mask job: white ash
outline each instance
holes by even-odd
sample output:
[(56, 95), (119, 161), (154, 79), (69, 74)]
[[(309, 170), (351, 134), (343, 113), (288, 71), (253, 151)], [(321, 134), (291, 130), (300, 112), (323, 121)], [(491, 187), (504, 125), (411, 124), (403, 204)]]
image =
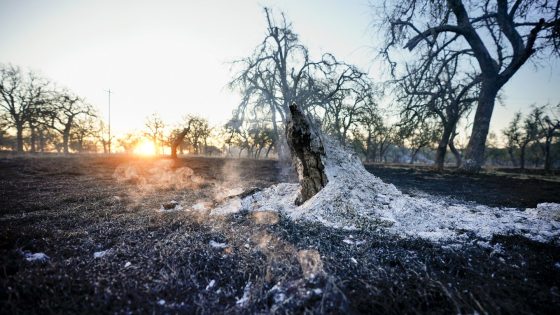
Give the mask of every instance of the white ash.
[(31, 262), (45, 262), (51, 258), (45, 254), (41, 252), (35, 253), (31, 253), (25, 252), (27, 253), (23, 253), (26, 260), (26, 261)]
[(246, 307), (250, 300), (250, 293), (252, 285), (253, 284), (249, 281), (244, 288), (243, 295), (240, 299), (236, 301), (236, 305), (240, 307)]
[(283, 183), (275, 185), (240, 200), (233, 200), (224, 205), (212, 210), (212, 214), (228, 214), (243, 210), (250, 211), (277, 211), (296, 221), (301, 220), (319, 222), (326, 226), (351, 230), (368, 227), (378, 228), (403, 237), (418, 237), (434, 241), (460, 240), (468, 238), (467, 234), (473, 234), (483, 239), (489, 239), (494, 235), (518, 234), (539, 242), (558, 241), (560, 234), (560, 205), (553, 203), (541, 203), (535, 208), (519, 209), (467, 204), (433, 196), (412, 196), (401, 192), (394, 185), (386, 183), (366, 170), (357, 156), (327, 137), (323, 141), (326, 153), (323, 160), (329, 183), (317, 194), (300, 206), (294, 206), (300, 188), (298, 184)]
[(215, 280), (211, 280), (207, 286), (206, 286), (205, 290), (208, 291), (214, 287), (216, 282)]
[(225, 215), (235, 213), (240, 211), (242, 207), (242, 202), (241, 198), (237, 197), (233, 197), (233, 198), (226, 199), (226, 201), (222, 203), (217, 207), (213, 209), (212, 210), (210, 214), (213, 215)]
[(93, 257), (96, 258), (101, 258), (110, 253), (111, 251), (111, 249), (109, 249), (105, 250), (96, 252), (93, 253)]
[(191, 206), (192, 210), (199, 211), (203, 211), (211, 209), (212, 203), (205, 201), (199, 201), (193, 205)]
[(210, 246), (214, 248), (217, 248), (222, 249), (227, 247), (227, 244), (225, 243), (215, 242), (217, 241), (211, 240), (209, 243)]

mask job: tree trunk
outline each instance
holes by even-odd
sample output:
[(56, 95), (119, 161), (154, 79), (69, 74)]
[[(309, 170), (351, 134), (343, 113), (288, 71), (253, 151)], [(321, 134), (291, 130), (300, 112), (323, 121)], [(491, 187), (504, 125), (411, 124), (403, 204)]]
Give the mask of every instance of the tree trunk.
[[(176, 137), (173, 141), (171, 147), (171, 157), (175, 159), (177, 158), (177, 147), (179, 147), (182, 143), (185, 136), (189, 131), (188, 128), (184, 128)], [(181, 155), (182, 153), (182, 145), (181, 147)]]
[(510, 146), (508, 149), (508, 154), (512, 163), (513, 168), (514, 167), (517, 167), (517, 162), (515, 158), (514, 152), (514, 148)]
[(34, 127), (32, 123), (29, 123), (30, 133), (31, 131), (30, 138), (30, 152), (35, 153), (37, 150), (37, 144), (36, 146), (37, 140), (36, 130), (35, 125)]
[(478, 100), (478, 104), (474, 120), (470, 139), (466, 149), (465, 157), (461, 169), (466, 172), (475, 173), (480, 171), (484, 162), (484, 156), (486, 139), (489, 131), (489, 127), (495, 103), (495, 99), (500, 88), (500, 85), (492, 78), (488, 78), (482, 83), (480, 94)]
[(551, 143), (551, 138), (549, 141), (548, 137), (545, 142), (544, 151), (545, 158), (544, 165), (544, 170), (546, 171), (550, 171), (551, 167), (550, 149)]
[(328, 181), (321, 158), (325, 153), (322, 141), (319, 135), (313, 128), (305, 116), (295, 103), (290, 106), (291, 117), (286, 128), (287, 143), (290, 149), (293, 164), (297, 172), (301, 189), (295, 204), (301, 204), (309, 199), (319, 192), (326, 185)]
[(39, 134), (39, 150), (40, 152), (44, 152), (45, 148), (45, 143), (46, 141), (45, 136), (43, 131), (42, 130)]
[(437, 170), (441, 171), (444, 169), (445, 157), (450, 138), (453, 130), (454, 129), (448, 125), (450, 124), (448, 124), (444, 126), (443, 134), (438, 144), (438, 146), (436, 152), (436, 159), (434, 164), (435, 164)]
[(462, 158), (461, 154), (454, 144), (454, 140), (457, 134), (454, 129), (451, 135), (450, 139), (449, 140), (449, 146), (450, 150), (454, 156), (456, 160), (456, 167), (459, 168), (461, 167), (462, 163)]
[(17, 152), (22, 153), (24, 152), (23, 133), (23, 124), (17, 124), (16, 127), (16, 138), (17, 148)]
[(69, 132), (66, 132), (66, 130), (63, 134), (63, 148), (64, 154), (69, 154)]
[(411, 160), (410, 158), (409, 164), (412, 164), (410, 165), (414, 164), (416, 157), (420, 149), (421, 148), (417, 148), (417, 150), (416, 148), (411, 156)]
[(523, 170), (525, 169), (525, 159), (526, 145), (528, 144), (523, 144), (520, 148), (520, 169)]
[(265, 155), (265, 158), (269, 158), (269, 154), (271, 151), (274, 145), (274, 143), (273, 143), (269, 145)]

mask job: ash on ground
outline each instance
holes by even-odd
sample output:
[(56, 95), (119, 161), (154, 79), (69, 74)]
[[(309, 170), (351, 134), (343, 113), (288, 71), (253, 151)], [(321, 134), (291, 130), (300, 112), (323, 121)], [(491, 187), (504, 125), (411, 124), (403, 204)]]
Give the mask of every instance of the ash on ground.
[(212, 211), (213, 214), (229, 214), (241, 211), (277, 211), (296, 221), (318, 222), (326, 226), (350, 230), (361, 229), (380, 229), (402, 237), (421, 238), (433, 241), (466, 241), (472, 235), (488, 241), (495, 235), (520, 235), (539, 242), (560, 242), (560, 204), (552, 203), (543, 203), (534, 208), (521, 209), (497, 207), (463, 203), (444, 198), (427, 195), (423, 196), (413, 196), (403, 193), (391, 184), (387, 184), (366, 170), (357, 156), (341, 146), (334, 140), (325, 138), (323, 142), (327, 153), (322, 157), (329, 183), (321, 191), (300, 206), (294, 205), (300, 189), (299, 184), (287, 183), (278, 184), (244, 198), (233, 198)]

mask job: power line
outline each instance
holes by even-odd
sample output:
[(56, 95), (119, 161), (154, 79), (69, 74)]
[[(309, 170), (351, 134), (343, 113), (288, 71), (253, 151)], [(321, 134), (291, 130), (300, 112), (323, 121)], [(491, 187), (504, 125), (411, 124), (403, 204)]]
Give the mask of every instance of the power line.
[(112, 140), (111, 135), (111, 95), (112, 91), (109, 89), (105, 91), (108, 93), (108, 137), (109, 135), (108, 144), (108, 152), (110, 155), (111, 151), (111, 144)]

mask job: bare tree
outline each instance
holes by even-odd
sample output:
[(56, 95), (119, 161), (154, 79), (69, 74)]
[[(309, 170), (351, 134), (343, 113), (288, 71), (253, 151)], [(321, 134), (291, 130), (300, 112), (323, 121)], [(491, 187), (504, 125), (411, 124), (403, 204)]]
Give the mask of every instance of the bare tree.
[(23, 132), (25, 127), (25, 123), (29, 122), (36, 112), (35, 109), (42, 104), (44, 104), (44, 97), (47, 90), (48, 82), (30, 71), (25, 73), (20, 67), (9, 65), (0, 65), (0, 108), (7, 113), (11, 126), (16, 129), (16, 149), (19, 153), (24, 151), (24, 147)]
[(503, 134), (506, 138), (506, 147), (511, 161), (513, 166), (517, 167), (518, 163), (514, 153), (519, 149), (519, 144), (521, 141), (522, 135), (521, 118), (521, 112), (516, 112), (512, 120), (508, 125), (507, 128), (502, 131)]
[(458, 72), (460, 59), (450, 52), (446, 52), (432, 58), (427, 58), (407, 65), (404, 76), (396, 81), (397, 85), (397, 99), (401, 109), (401, 120), (405, 121), (407, 125), (416, 124), (420, 125), (433, 118), (438, 119), (442, 130), (436, 152), (435, 167), (439, 170), (443, 170), (446, 152), (449, 145), (454, 148), (451, 140), (455, 133), (456, 127), (459, 121), (471, 108), (476, 99), (479, 83), (479, 79), (473, 79), (470, 73), (462, 74)]
[(154, 113), (147, 118), (145, 122), (145, 126), (147, 129), (144, 135), (152, 142), (157, 154), (162, 149), (164, 141), (163, 142), (165, 124), (158, 114)]
[(117, 140), (120, 146), (124, 149), (125, 153), (130, 154), (134, 152), (134, 150), (140, 142), (142, 137), (138, 134), (133, 132), (129, 132), (124, 135), (118, 139)]
[(410, 151), (411, 151), (409, 164), (414, 164), (414, 163), (419, 152), (422, 148), (428, 147), (436, 143), (441, 136), (441, 131), (438, 125), (433, 121), (426, 119), (417, 124), (416, 123), (412, 124), (405, 122), (401, 123), (399, 133), (401, 138), (407, 140)]
[(451, 52), (459, 58), (469, 58), (477, 67), (477, 75), (471, 78), (480, 82), (480, 90), (471, 134), (462, 168), (466, 171), (478, 171), (484, 162), (485, 143), (496, 98), (500, 90), (530, 58), (540, 52), (552, 51), (557, 55), (560, 50), (559, 1), (533, 0), (490, 0), (481, 2), (472, 0), (411, 0), (407, 1), (385, 1), (386, 15), (383, 25), (388, 30), (382, 54), (393, 66), (397, 65), (391, 55), (392, 49), (404, 43), (406, 49), (419, 51), (421, 59), (431, 59), (445, 52)]
[(525, 170), (526, 162), (526, 153), (528, 145), (535, 141), (538, 141), (540, 131), (539, 124), (542, 119), (543, 113), (543, 109), (540, 107), (534, 107), (530, 114), (526, 118), (523, 123), (523, 132), (519, 140), (518, 144), (520, 151), (520, 168)]
[(15, 144), (15, 143), (10, 135), (9, 136), (8, 129), (9, 129), (11, 125), (9, 121), (8, 114), (6, 113), (0, 113), (0, 149), (3, 149), (11, 147), (13, 151)]
[[(554, 139), (560, 137), (560, 104), (558, 104), (550, 109), (550, 106), (545, 106), (541, 107), (545, 113), (539, 123), (541, 131), (541, 138), (544, 138), (544, 143), (543, 147), (544, 155), (544, 169), (547, 171), (551, 170), (552, 166), (551, 147)], [(547, 110), (550, 113), (546, 113)]]
[(92, 106), (79, 97), (66, 90), (55, 91), (52, 98), (49, 100), (48, 104), (39, 110), (41, 114), (42, 118), (39, 122), (60, 133), (63, 141), (62, 144), (64, 154), (69, 154), (69, 144), (76, 121), (80, 116), (84, 117), (96, 117)]
[(98, 122), (96, 116), (90, 115), (84, 115), (80, 117), (76, 117), (72, 126), (71, 134), (71, 138), (73, 145), (73, 149), (81, 153), (86, 151), (90, 151), (96, 152), (97, 150), (95, 143), (93, 140), (94, 139)]
[(367, 111), (366, 107), (377, 104), (377, 98), (382, 93), (365, 77), (348, 84), (348, 87), (324, 103), (321, 107), (323, 109), (322, 118), (322, 126), (324, 130), (333, 135), (344, 145), (346, 144), (352, 134), (351, 130), (359, 125), (360, 119), (363, 115), (368, 115), (363, 112)]
[(171, 136), (170, 135), (171, 151), (171, 157), (173, 158), (177, 158), (177, 149), (181, 147), (181, 154), (183, 153), (182, 146), (185, 137), (190, 131), (190, 123), (187, 123), (187, 127), (182, 129), (177, 129), (173, 130)]
[(381, 115), (376, 103), (369, 103), (361, 109), (358, 119), (358, 126), (352, 131), (354, 140), (358, 142), (360, 148), (365, 157), (366, 162), (371, 162), (382, 161), (390, 145), (394, 139), (394, 126), (388, 126)]
[(187, 140), (192, 147), (194, 154), (198, 154), (205, 153), (205, 150), (208, 144), (207, 142), (212, 130), (210, 127), (207, 119), (197, 116), (189, 116), (187, 120), (190, 127), (189, 131), (186, 135)]
[(278, 122), (286, 123), (290, 114), (289, 107), (292, 103), (297, 103), (300, 109), (306, 112), (325, 106), (337, 98), (341, 99), (338, 94), (350, 88), (350, 83), (365, 78), (366, 74), (352, 66), (339, 61), (330, 54), (324, 54), (318, 62), (311, 60), (308, 49), (302, 44), (283, 13), (280, 17), (280, 21), (276, 20), (270, 9), (264, 8), (267, 24), (267, 32), (263, 41), (256, 48), (251, 56), (233, 63), (238, 70), (234, 78), (230, 83), (230, 88), (239, 90), (244, 97), (238, 107), (236, 120), (243, 121), (248, 113), (258, 108), (261, 112), (269, 115), (275, 137), (274, 142), (278, 144), (282, 134)]

